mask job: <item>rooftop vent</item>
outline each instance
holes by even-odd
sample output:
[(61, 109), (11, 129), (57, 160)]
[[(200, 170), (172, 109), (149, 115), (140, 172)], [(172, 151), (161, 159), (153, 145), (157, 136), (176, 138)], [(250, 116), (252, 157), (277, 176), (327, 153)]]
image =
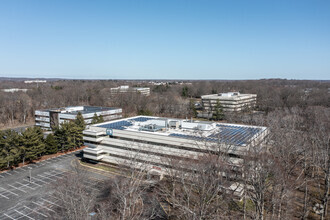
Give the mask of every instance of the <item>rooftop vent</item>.
[(147, 125), (142, 126), (138, 129), (141, 131), (146, 131), (155, 132), (163, 129), (164, 128), (166, 127), (155, 125), (157, 124), (149, 124)]
[(235, 96), (239, 95), (241, 93), (237, 92), (230, 92), (226, 93), (219, 93), (218, 96), (228, 97)]

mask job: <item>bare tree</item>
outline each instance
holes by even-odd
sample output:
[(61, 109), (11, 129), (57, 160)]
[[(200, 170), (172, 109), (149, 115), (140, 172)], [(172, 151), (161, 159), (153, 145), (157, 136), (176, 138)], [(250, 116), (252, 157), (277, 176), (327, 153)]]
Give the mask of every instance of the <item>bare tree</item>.
[(55, 219), (64, 219), (77, 220), (88, 219), (90, 213), (94, 211), (94, 207), (95, 205), (98, 192), (96, 187), (88, 185), (88, 177), (86, 172), (77, 165), (73, 169), (72, 173), (67, 174), (65, 177), (55, 183), (54, 187), (55, 191), (54, 193), (54, 197), (57, 198), (59, 207), (56, 213), (53, 217)]

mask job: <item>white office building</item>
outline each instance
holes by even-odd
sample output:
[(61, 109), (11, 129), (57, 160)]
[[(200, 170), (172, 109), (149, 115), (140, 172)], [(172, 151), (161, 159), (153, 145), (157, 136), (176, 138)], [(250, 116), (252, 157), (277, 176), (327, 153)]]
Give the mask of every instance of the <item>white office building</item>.
[(16, 88), (13, 88), (9, 89), (2, 89), (2, 91), (7, 93), (22, 92), (26, 92), (29, 90), (27, 89), (22, 89)]
[(40, 127), (46, 130), (51, 130), (51, 127), (59, 125), (66, 121), (75, 120), (79, 111), (81, 113), (85, 121), (86, 125), (90, 125), (95, 114), (103, 117), (104, 121), (114, 120), (122, 117), (122, 109), (120, 108), (105, 107), (87, 106), (73, 106), (67, 107), (58, 108), (43, 110), (35, 110), (35, 125)]
[(115, 95), (125, 93), (137, 93), (145, 96), (149, 96), (150, 94), (150, 88), (148, 87), (134, 87), (124, 86), (120, 86), (115, 88), (110, 88), (111, 95)]
[(23, 82), (28, 84), (32, 83), (45, 83), (48, 81), (44, 80), (27, 80)]
[(257, 95), (255, 94), (242, 94), (238, 92), (230, 92), (226, 93), (221, 93), (217, 94), (205, 95), (201, 96), (202, 102), (203, 113), (207, 114), (211, 114), (215, 112), (217, 107), (218, 103), (220, 104), (223, 111), (232, 112), (238, 112), (243, 110), (247, 108), (253, 108), (256, 104)]
[(177, 169), (168, 158), (180, 158), (183, 160), (197, 160), (207, 154), (218, 154), (220, 150), (228, 158), (227, 162), (237, 171), (240, 167), (243, 160), (244, 153), (250, 148), (260, 144), (265, 138), (268, 132), (267, 127), (263, 127), (218, 123), (214, 123), (179, 119), (139, 116), (103, 123), (92, 125), (87, 129), (83, 131), (85, 145), (89, 147), (84, 149), (84, 158), (92, 160), (124, 165), (132, 164), (148, 170), (154, 170), (163, 174), (167, 174), (169, 170)]

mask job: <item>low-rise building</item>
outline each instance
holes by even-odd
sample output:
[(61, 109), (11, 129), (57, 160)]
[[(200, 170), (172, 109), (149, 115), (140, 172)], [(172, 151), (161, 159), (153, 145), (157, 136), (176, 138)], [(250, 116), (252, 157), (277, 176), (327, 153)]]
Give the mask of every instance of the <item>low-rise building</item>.
[(24, 83), (45, 83), (48, 81), (44, 80), (28, 80), (24, 81)]
[(66, 107), (58, 108), (43, 110), (35, 110), (35, 126), (39, 126), (43, 129), (47, 130), (51, 130), (52, 127), (57, 126), (66, 121), (75, 120), (79, 111), (81, 113), (85, 121), (86, 125), (90, 125), (95, 114), (98, 116), (102, 116), (104, 121), (114, 120), (122, 117), (122, 108), (105, 107), (85, 106), (72, 106), (70, 107)]
[(23, 89), (15, 88), (11, 88), (9, 89), (2, 89), (3, 93), (4, 92), (10, 93), (9, 92), (11, 93), (18, 92), (26, 92), (29, 90), (27, 89)]
[(163, 174), (168, 174), (170, 170), (177, 169), (171, 162), (170, 158), (175, 158), (193, 162), (206, 155), (212, 154), (217, 155), (221, 152), (226, 155), (226, 159), (235, 172), (229, 175), (240, 175), (239, 169), (243, 161), (243, 157), (247, 150), (256, 146), (263, 142), (268, 132), (268, 128), (264, 127), (197, 121), (186, 120), (182, 119), (164, 118), (144, 116), (138, 116), (92, 125), (83, 131), (85, 145), (89, 146), (84, 149), (84, 158), (96, 161), (108, 162), (113, 164), (128, 165), (142, 167), (147, 170), (159, 172)]
[(230, 92), (226, 93), (221, 93), (217, 94), (205, 95), (201, 96), (202, 102), (202, 104), (203, 114), (210, 115), (214, 114), (219, 106), (220, 104), (220, 106), (223, 111), (232, 112), (237, 112), (242, 111), (248, 108), (253, 108), (256, 104), (257, 95), (255, 94), (242, 94), (238, 92)]
[(111, 95), (115, 95), (123, 93), (138, 93), (145, 96), (149, 96), (150, 94), (150, 88), (148, 87), (134, 87), (124, 86), (120, 86), (115, 88), (110, 88)]

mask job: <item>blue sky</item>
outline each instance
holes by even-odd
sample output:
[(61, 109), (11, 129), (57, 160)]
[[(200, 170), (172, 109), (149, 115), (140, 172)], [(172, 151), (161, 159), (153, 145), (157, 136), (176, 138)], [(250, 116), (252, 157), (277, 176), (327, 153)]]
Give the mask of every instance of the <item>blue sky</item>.
[(0, 0), (0, 77), (47, 77), (117, 79), (249, 79), (272, 78), (305, 79), (330, 79), (330, 1), (312, 0), (308, 1), (300, 0), (293, 1), (267, 0), (258, 1), (250, 0), (234, 0), (220, 1), (202, 0), (198, 1), (188, 0), (154, 0), (144, 1), (138, 0), (124, 1), (97, 0), (93, 1), (53, 0)]

